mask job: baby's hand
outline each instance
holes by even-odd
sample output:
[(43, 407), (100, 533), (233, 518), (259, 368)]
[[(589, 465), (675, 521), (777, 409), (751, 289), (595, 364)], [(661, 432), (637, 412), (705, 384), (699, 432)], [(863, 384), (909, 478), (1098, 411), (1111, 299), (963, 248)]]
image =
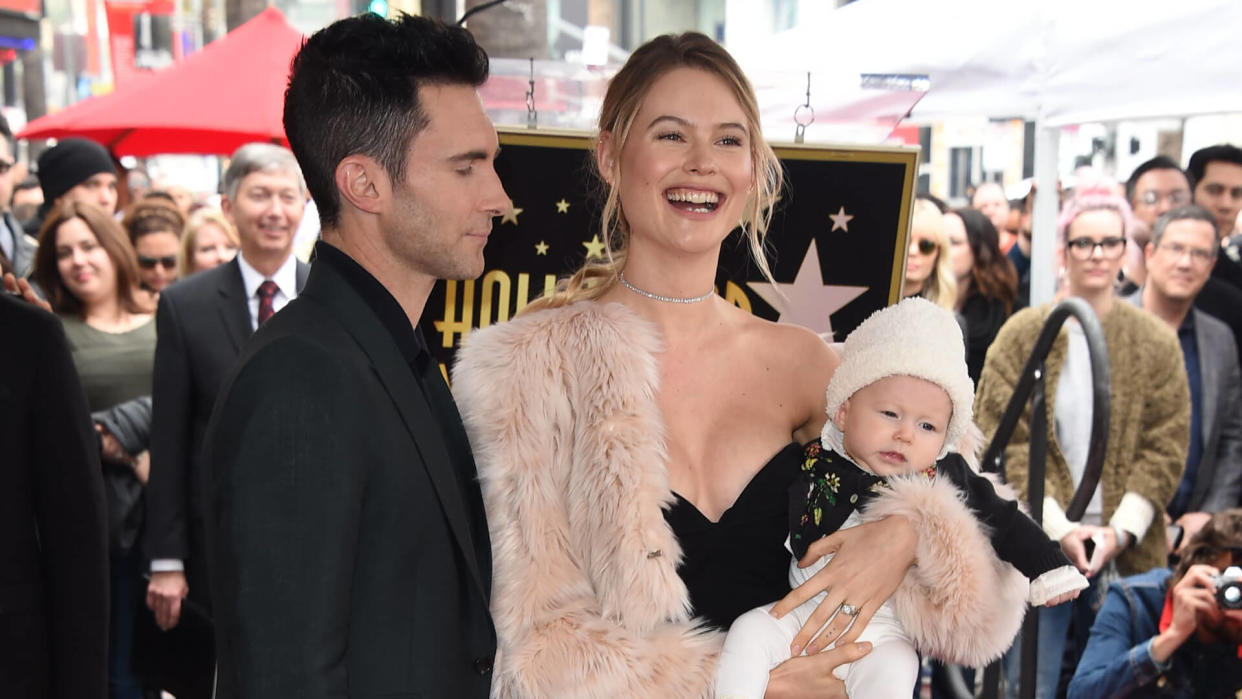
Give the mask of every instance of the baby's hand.
[(1088, 587), (1088, 580), (1073, 566), (1063, 566), (1046, 572), (1031, 582), (1028, 597), (1029, 603), (1033, 606), (1040, 606), (1051, 607), (1077, 598), (1081, 591)]
[(1074, 590), (1048, 600), (1043, 606), (1046, 607), (1053, 607), (1066, 602), (1076, 599), (1081, 594), (1081, 590)]

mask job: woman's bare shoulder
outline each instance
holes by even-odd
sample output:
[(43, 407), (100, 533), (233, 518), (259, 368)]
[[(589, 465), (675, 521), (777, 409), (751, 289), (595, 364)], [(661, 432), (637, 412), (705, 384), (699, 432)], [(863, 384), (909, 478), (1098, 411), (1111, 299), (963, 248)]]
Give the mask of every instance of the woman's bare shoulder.
[(744, 323), (745, 332), (750, 343), (765, 357), (777, 365), (807, 377), (818, 373), (829, 378), (840, 360), (828, 341), (813, 331), (802, 326), (775, 322), (748, 314), (749, 318)]

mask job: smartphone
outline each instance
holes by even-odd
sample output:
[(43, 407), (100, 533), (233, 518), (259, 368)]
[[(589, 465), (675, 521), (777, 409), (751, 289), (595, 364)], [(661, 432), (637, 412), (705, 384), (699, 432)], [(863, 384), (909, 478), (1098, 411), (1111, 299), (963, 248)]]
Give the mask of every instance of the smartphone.
[(1180, 547), (1184, 534), (1184, 530), (1182, 526), (1173, 523), (1166, 528), (1166, 534), (1171, 548), (1174, 552)]

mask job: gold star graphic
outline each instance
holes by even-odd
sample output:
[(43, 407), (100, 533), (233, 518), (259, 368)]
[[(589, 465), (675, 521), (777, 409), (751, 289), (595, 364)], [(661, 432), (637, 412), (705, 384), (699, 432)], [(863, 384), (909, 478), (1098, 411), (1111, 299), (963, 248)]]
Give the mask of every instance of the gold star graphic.
[(586, 256), (588, 259), (593, 257), (602, 259), (604, 256), (605, 244), (599, 240), (599, 236), (595, 235), (590, 241), (581, 243), (587, 248), (587, 254)]
[(538, 255), (546, 255), (549, 248), (548, 244), (544, 241), (541, 240), (538, 244), (535, 245), (536, 253)]
[(558, 213), (563, 214), (567, 213), (570, 206), (570, 203), (563, 198), (555, 204)]
[(842, 205), (837, 214), (830, 214), (829, 217), (832, 221), (832, 226), (830, 232), (834, 232), (838, 230), (842, 230), (848, 233), (848, 223), (855, 217), (846, 213)]
[(516, 226), (518, 225), (518, 215), (525, 211), (521, 208), (517, 208), (511, 204), (509, 210), (502, 215), (502, 225), (505, 223), (511, 223)]

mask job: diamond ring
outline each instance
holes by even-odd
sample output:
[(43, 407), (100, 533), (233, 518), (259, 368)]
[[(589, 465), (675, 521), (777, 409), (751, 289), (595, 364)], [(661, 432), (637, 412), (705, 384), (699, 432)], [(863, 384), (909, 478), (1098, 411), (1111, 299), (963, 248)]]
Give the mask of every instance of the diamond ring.
[(840, 610), (844, 615), (852, 617), (857, 615), (859, 611), (858, 608), (848, 603), (843, 603), (840, 608)]

